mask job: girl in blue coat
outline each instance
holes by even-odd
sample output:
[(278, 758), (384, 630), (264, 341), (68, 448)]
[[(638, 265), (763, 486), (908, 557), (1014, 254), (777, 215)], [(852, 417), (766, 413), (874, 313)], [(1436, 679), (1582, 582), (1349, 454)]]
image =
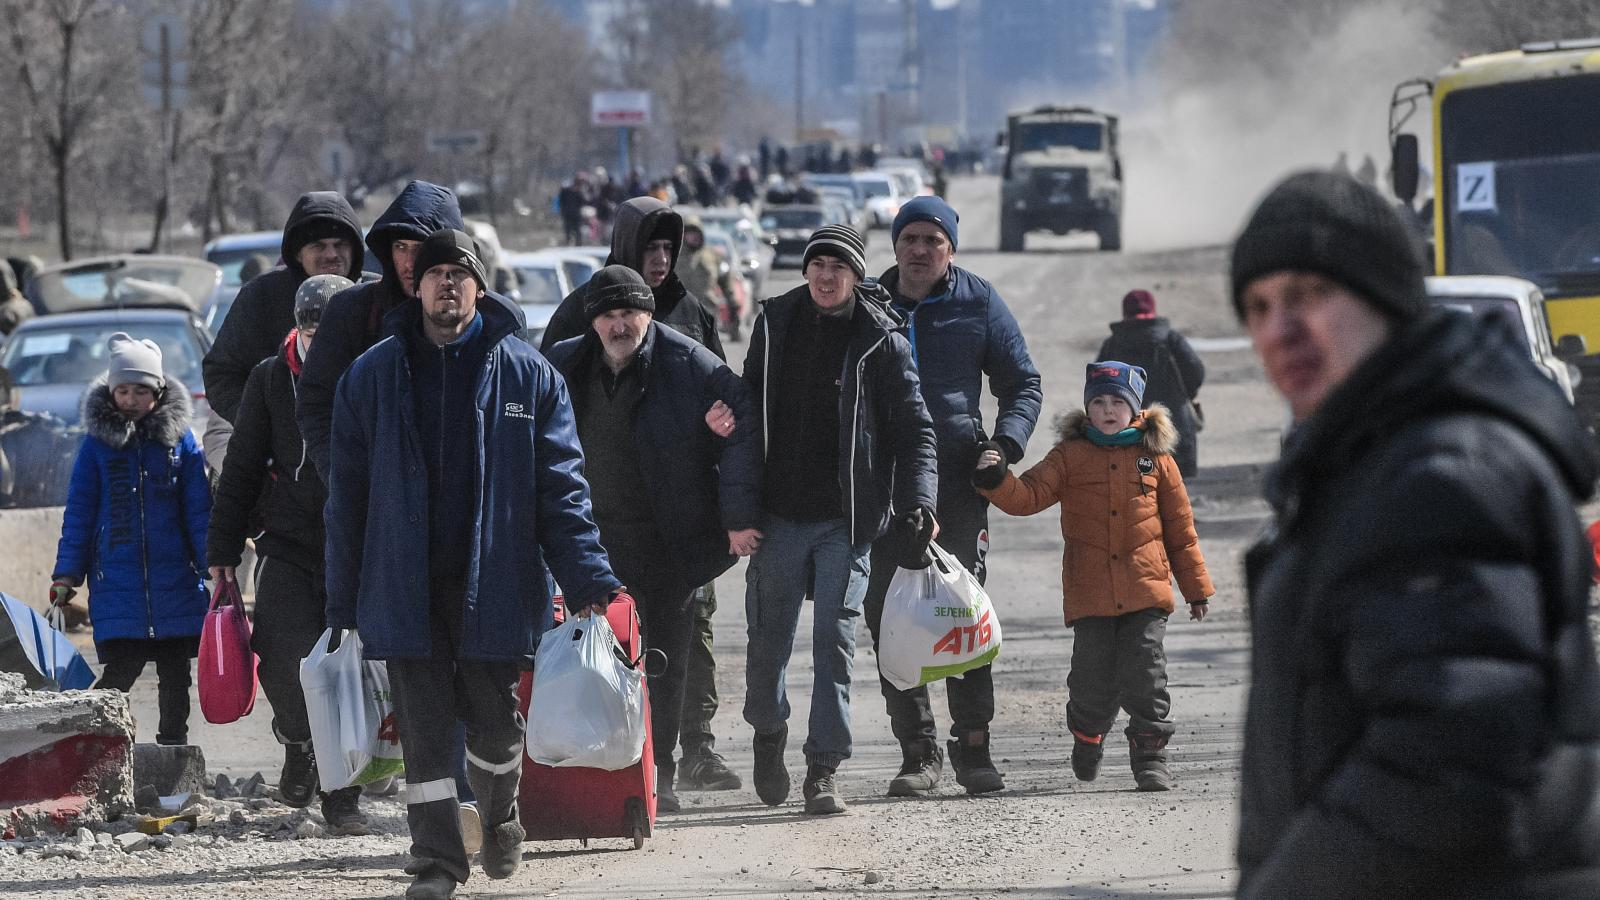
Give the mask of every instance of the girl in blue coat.
[(191, 406), (187, 387), (163, 374), (161, 350), (154, 342), (118, 333), (109, 338), (109, 372), (89, 386), (81, 405), (85, 432), (74, 466), (51, 588), (51, 603), (64, 607), (87, 577), (96, 648), (105, 670), (95, 687), (128, 691), (148, 662), (155, 661), (159, 683), (158, 744), (186, 744), (191, 678), (189, 661), (198, 655), (199, 636), (208, 605), (203, 579), (210, 499), (201, 448), (190, 430)]

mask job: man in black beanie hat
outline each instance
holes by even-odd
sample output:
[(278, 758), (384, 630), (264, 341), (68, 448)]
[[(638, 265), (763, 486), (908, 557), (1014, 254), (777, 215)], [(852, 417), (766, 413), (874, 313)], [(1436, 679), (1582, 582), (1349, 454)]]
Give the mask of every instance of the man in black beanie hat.
[(1373, 190), (1346, 175), (1319, 172), (1291, 175), (1263, 200), (1235, 244), (1232, 299), (1272, 382), (1288, 403), (1295, 423), (1266, 487), (1277, 522), (1247, 556), (1253, 682), (1247, 707), (1238, 846), (1241, 898), (1600, 896), (1600, 673), (1587, 619), (1593, 555), (1573, 509), (1591, 497), (1600, 464), (1568, 400), (1537, 370), (1507, 325), (1425, 307), (1422, 258), (1400, 216)]
[[(653, 321), (656, 299), (640, 274), (623, 265), (610, 265), (592, 276), (586, 310), (592, 324), (589, 332), (551, 347), (546, 358), (567, 379), (597, 526), (615, 572), (637, 599), (645, 643), (667, 654), (667, 670), (652, 680), (650, 697), (659, 810), (678, 812), (676, 760), (694, 627), (693, 594), (759, 545), (759, 451), (747, 389), (727, 365), (693, 339)], [(707, 406), (738, 426), (721, 431), (707, 417)]]

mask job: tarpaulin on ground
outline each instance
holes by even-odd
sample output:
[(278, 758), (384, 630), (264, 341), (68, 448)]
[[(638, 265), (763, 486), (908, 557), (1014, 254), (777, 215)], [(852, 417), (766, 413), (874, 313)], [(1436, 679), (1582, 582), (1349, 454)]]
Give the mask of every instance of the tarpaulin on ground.
[(66, 635), (52, 627), (46, 618), (21, 601), (7, 594), (0, 593), (0, 607), (6, 615), (0, 615), (0, 670), (18, 673), (24, 677), (27, 687), (36, 690), (88, 689), (96, 678), (87, 663)]

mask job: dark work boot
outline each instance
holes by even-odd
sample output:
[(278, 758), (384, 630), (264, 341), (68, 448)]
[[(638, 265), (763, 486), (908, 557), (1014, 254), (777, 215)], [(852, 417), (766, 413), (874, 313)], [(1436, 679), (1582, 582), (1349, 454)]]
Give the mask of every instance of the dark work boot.
[(310, 740), (296, 743), (284, 742), (285, 757), (278, 785), (279, 800), (290, 808), (306, 808), (316, 794), (318, 777), (312, 746)]
[(441, 869), (431, 867), (416, 875), (414, 882), (407, 889), (404, 896), (408, 900), (450, 900), (455, 896), (457, 882)]
[(1104, 751), (1103, 735), (1088, 736), (1073, 730), (1074, 744), (1071, 759), (1072, 767), (1077, 780), (1090, 783), (1096, 779)]
[(769, 806), (777, 806), (787, 799), (791, 786), (791, 780), (784, 763), (784, 754), (787, 738), (787, 727), (785, 723), (776, 731), (766, 734), (757, 733), (753, 738), (754, 762), (754, 787), (761, 800)]
[(839, 795), (834, 778), (835, 768), (819, 764), (810, 764), (803, 784), (804, 812), (809, 815), (826, 815), (843, 813), (847, 807)]
[(743, 786), (738, 775), (728, 767), (723, 757), (714, 751), (712, 744), (705, 743), (687, 747), (680, 762), (678, 785), (688, 790), (720, 791), (725, 790), (736, 790)]
[(889, 783), (887, 796), (902, 797), (917, 797), (928, 796), (938, 784), (942, 775), (943, 757), (936, 743), (926, 745), (914, 745), (903, 748), (904, 762), (898, 773)]
[(681, 811), (681, 805), (674, 789), (676, 766), (675, 762), (670, 759), (656, 762), (657, 811), (665, 813), (674, 813)]
[(1005, 787), (1002, 775), (995, 767), (990, 757), (989, 735), (987, 731), (973, 731), (947, 743), (948, 753), (957, 781), (970, 795), (1000, 791)]
[(1173, 782), (1168, 765), (1167, 736), (1156, 734), (1129, 734), (1130, 746), (1130, 764), (1139, 791), (1166, 791), (1171, 789)]
[(321, 805), (321, 811), (330, 833), (350, 836), (365, 835), (369, 833), (367, 817), (361, 812), (359, 806), (360, 786), (352, 786), (324, 794)]

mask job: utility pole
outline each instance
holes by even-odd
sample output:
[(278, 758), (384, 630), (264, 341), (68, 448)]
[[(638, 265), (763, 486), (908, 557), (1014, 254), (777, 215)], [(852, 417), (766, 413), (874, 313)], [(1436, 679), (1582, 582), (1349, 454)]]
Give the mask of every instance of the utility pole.
[(795, 142), (801, 141), (804, 127), (804, 13), (797, 9), (795, 14), (799, 20), (795, 32)]

